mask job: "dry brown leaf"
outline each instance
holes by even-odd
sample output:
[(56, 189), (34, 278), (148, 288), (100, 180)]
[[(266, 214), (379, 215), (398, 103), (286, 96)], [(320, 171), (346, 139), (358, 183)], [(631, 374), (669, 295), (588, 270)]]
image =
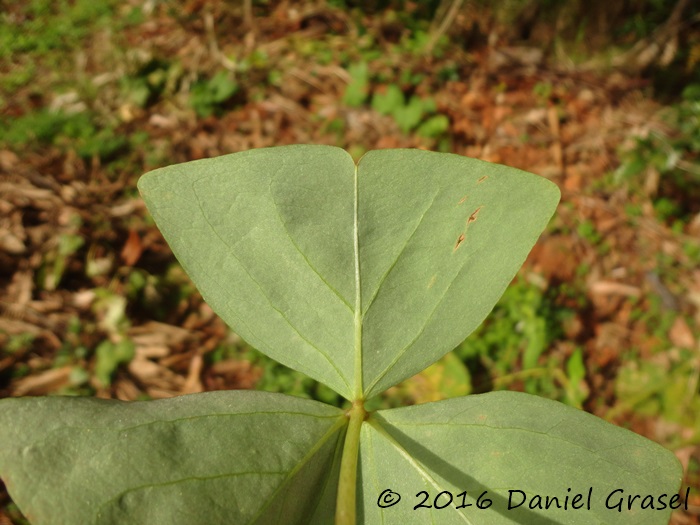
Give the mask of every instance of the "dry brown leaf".
[(9, 150), (0, 150), (0, 169), (7, 171), (13, 170), (18, 166), (19, 162), (19, 157), (13, 152)]
[(134, 229), (130, 229), (128, 237), (123, 247), (120, 255), (122, 259), (127, 266), (133, 266), (139, 259), (143, 251), (143, 246), (139, 235)]
[(143, 358), (136, 357), (129, 362), (128, 369), (130, 373), (140, 381), (145, 383), (149, 383), (155, 378), (165, 375), (166, 368), (153, 361)]
[(120, 378), (115, 385), (115, 398), (125, 401), (132, 401), (137, 400), (142, 393), (134, 383), (128, 379), (124, 379)]
[(132, 199), (127, 201), (110, 207), (109, 212), (111, 216), (117, 218), (121, 217), (125, 217), (134, 213), (138, 209), (143, 208), (143, 203), (136, 199)]
[(675, 320), (669, 331), (669, 338), (672, 344), (677, 347), (691, 349), (695, 347), (695, 339), (691, 330), (683, 317), (678, 316)]
[(164, 388), (154, 387), (150, 387), (146, 389), (146, 393), (153, 399), (165, 399), (175, 397), (181, 394), (180, 392)]
[(139, 342), (134, 341), (136, 345), (136, 355), (141, 358), (146, 359), (159, 359), (164, 357), (169, 356), (171, 351), (169, 347), (164, 345), (143, 345)]
[(10, 335), (30, 334), (37, 336), (41, 334), (42, 330), (40, 327), (20, 320), (4, 317), (0, 317), (0, 331), (4, 332)]
[(12, 393), (13, 396), (39, 395), (44, 395), (69, 385), (70, 374), (73, 368), (72, 366), (67, 366), (55, 369), (52, 369), (20, 379), (15, 384)]
[(11, 254), (18, 255), (23, 253), (26, 251), (26, 247), (23, 241), (19, 237), (9, 232), (0, 235), (0, 250), (4, 251)]
[(180, 327), (154, 321), (150, 321), (141, 325), (130, 328), (128, 332), (129, 337), (138, 345), (163, 345), (172, 346), (180, 344), (185, 341), (185, 339), (191, 335), (190, 331)]
[(82, 310), (88, 310), (92, 305), (96, 297), (96, 294), (94, 290), (82, 290), (77, 292), (72, 295), (73, 303), (74, 306)]
[(203, 357), (199, 354), (195, 354), (190, 362), (190, 364), (187, 377), (182, 388), (182, 393), (185, 394), (203, 392), (204, 388), (202, 384), (200, 376), (203, 368)]
[(612, 281), (602, 281), (597, 281), (589, 285), (589, 290), (592, 295), (618, 295), (630, 297), (638, 297), (641, 295), (641, 291), (638, 287)]

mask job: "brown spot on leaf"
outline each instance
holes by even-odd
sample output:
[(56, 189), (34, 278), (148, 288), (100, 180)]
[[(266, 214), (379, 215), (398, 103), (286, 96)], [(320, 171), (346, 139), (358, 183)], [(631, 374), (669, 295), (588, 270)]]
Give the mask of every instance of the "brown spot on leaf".
[(467, 221), (467, 225), (468, 224), (475, 221), (476, 220), (479, 213), (483, 206), (479, 206), (470, 216)]
[(458, 205), (460, 205), (462, 204), (467, 200), (468, 196), (466, 195), (462, 197), (458, 203)]
[(456, 251), (465, 239), (465, 236), (462, 232), (458, 238), (455, 245), (454, 250)]
[(482, 176), (479, 180), (478, 178), (477, 184), (481, 183), (482, 182), (488, 178), (488, 176)]

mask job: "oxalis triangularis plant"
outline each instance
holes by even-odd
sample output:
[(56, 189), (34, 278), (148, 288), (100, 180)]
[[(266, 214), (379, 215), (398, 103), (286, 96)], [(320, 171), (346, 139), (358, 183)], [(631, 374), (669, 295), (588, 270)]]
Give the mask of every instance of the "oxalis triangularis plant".
[(350, 402), (344, 409), (286, 395), (251, 391), (210, 392), (142, 403), (59, 397), (7, 399), (0, 402), (0, 474), (15, 502), (34, 525), (393, 524), (664, 524), (679, 503), (681, 468), (673, 454), (653, 442), (561, 403), (522, 393), (496, 392), (368, 413), (364, 402), (429, 366), (461, 342), (484, 320), (515, 274), (558, 205), (559, 189), (546, 179), (511, 168), (454, 155), (414, 150), (369, 151), (356, 165), (348, 153), (336, 147), (300, 145), (250, 151), (158, 169), (142, 177), (138, 186), (160, 230), (207, 302), (247, 342), (278, 361), (329, 386)]

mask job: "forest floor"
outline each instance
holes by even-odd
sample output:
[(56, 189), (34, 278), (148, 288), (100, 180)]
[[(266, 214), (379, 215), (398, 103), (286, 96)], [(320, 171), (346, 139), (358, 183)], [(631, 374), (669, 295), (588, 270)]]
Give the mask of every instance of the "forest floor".
[[(79, 0), (51, 12), (50, 1), (10, 5), (0, 29), (0, 169), (0, 397), (55, 394), (88, 395), (126, 400), (153, 399), (209, 390), (261, 388), (341, 403), (333, 394), (249, 348), (205, 304), (171, 254), (135, 189), (139, 175), (156, 167), (255, 148), (300, 143), (328, 144), (345, 148), (355, 157), (377, 148), (423, 148), (454, 153), (512, 166), (547, 177), (562, 189), (562, 203), (516, 280), (483, 326), (444, 363), (466, 378), (467, 384), (449, 387), (424, 372), (383, 394), (385, 404), (415, 403), (498, 388), (530, 391), (577, 406), (673, 449), (685, 469), (684, 486), (691, 486), (690, 511), (674, 513), (673, 524), (699, 523), (700, 501), (700, 111), (698, 89), (656, 98), (653, 77), (612, 65), (615, 53), (584, 53), (580, 47), (561, 45), (554, 52), (510, 38), (499, 20), (484, 12), (475, 20), (459, 13), (445, 31), (430, 18), (409, 23), (394, 11), (366, 15), (317, 2), (270, 2), (251, 19), (240, 7), (223, 2), (91, 2)], [(4, 490), (0, 489), (0, 525), (26, 523)], [(536, 345), (537, 367), (524, 368), (521, 356), (526, 345)]]

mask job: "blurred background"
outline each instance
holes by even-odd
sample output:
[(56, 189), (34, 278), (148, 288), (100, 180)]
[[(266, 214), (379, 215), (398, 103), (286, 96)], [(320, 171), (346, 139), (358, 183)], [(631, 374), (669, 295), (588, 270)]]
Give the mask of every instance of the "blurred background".
[[(343, 404), (334, 392), (260, 354), (231, 332), (203, 301), (170, 252), (139, 197), (135, 183), (142, 173), (165, 165), (261, 147), (299, 143), (329, 144), (346, 148), (356, 159), (369, 149), (405, 147), (451, 152), (517, 167), (549, 178), (563, 190), (560, 207), (521, 271), (485, 323), (468, 340), (429, 369), (386, 392), (375, 404), (396, 406), (500, 389), (520, 390), (559, 400), (631, 429), (673, 450), (685, 468), (684, 487), (691, 486), (690, 511), (674, 513), (673, 524), (700, 524), (700, 3), (692, 0), (425, 0), (181, 0), (0, 0), (0, 397), (55, 394), (143, 400), (218, 389), (261, 389)], [(27, 524), (0, 484), (0, 525)]]

